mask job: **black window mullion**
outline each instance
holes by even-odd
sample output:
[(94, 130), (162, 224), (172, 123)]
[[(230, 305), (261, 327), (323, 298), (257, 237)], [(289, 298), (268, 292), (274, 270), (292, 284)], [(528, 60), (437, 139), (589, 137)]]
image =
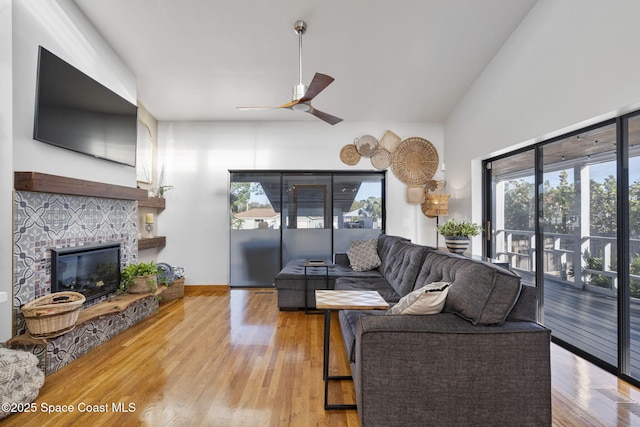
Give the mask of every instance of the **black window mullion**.
[(629, 148), (628, 118), (617, 118), (617, 196), (618, 200), (617, 221), (618, 226), (617, 230), (618, 272), (618, 375), (630, 375), (631, 363), (630, 347), (631, 343), (630, 338), (630, 250), (629, 240), (630, 238), (629, 227)]
[(535, 171), (535, 175), (534, 186), (536, 194), (534, 198), (534, 207), (536, 220), (534, 225), (535, 237), (535, 280), (538, 293), (538, 321), (544, 324), (544, 258), (543, 254), (544, 246), (544, 232), (543, 227), (544, 217), (542, 200), (543, 176), (544, 171), (543, 152), (543, 146), (537, 146), (534, 153)]

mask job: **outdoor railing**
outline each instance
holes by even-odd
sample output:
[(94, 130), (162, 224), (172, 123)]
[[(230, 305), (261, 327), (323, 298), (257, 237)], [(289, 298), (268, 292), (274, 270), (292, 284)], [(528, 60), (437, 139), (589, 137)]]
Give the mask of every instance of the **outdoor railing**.
[[(618, 288), (617, 259), (616, 237), (587, 236), (577, 236), (572, 234), (550, 233), (545, 233), (542, 252), (545, 276), (561, 281), (574, 286), (610, 295), (615, 295)], [(533, 274), (535, 270), (535, 258), (537, 250), (534, 231), (508, 230), (495, 231), (495, 257), (508, 262), (512, 269)], [(640, 255), (640, 239), (630, 239), (630, 251), (632, 259)], [(640, 283), (640, 276), (631, 274), (630, 278), (632, 282)]]

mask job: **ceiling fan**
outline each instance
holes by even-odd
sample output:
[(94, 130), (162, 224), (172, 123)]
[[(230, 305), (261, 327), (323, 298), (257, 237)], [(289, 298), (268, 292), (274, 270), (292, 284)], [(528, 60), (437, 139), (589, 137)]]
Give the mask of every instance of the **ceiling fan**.
[(243, 110), (270, 109), (285, 108), (308, 113), (332, 125), (334, 125), (344, 120), (316, 109), (311, 104), (312, 99), (334, 81), (333, 77), (320, 73), (316, 73), (308, 87), (303, 84), (302, 79), (302, 35), (306, 33), (307, 25), (303, 20), (297, 20), (294, 25), (294, 29), (299, 37), (299, 83), (293, 86), (292, 101), (278, 106), (250, 107), (237, 107), (238, 109)]

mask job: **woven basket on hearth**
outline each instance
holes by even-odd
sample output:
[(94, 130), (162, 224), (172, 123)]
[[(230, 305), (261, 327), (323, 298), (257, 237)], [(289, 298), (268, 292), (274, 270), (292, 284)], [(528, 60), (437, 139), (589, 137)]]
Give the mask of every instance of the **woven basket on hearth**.
[(165, 302), (181, 298), (184, 296), (184, 288), (185, 278), (180, 278), (173, 281), (170, 286), (166, 287), (161, 294), (161, 302)]
[(83, 294), (67, 291), (69, 292), (62, 292), (52, 293), (36, 299), (27, 303), (21, 308), (29, 331), (33, 337), (42, 338), (49, 338), (58, 336), (74, 329), (79, 314), (86, 297)]

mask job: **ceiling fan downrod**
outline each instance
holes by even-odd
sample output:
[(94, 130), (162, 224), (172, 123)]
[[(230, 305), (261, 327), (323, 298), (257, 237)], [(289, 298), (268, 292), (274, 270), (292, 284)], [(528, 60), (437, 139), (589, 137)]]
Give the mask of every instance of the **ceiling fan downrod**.
[(294, 25), (294, 31), (298, 34), (299, 38), (299, 83), (293, 87), (292, 96), (292, 101), (296, 101), (300, 99), (305, 95), (307, 88), (303, 83), (302, 68), (302, 36), (306, 33), (307, 25), (303, 20), (297, 20)]

